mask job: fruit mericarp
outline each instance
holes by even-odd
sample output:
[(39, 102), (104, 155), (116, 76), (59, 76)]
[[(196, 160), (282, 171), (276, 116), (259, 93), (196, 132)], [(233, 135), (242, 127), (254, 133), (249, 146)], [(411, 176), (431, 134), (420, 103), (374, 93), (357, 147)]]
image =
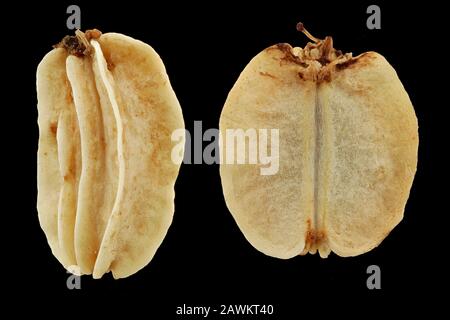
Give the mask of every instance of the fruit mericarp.
[[(313, 41), (304, 48), (293, 48), (288, 44), (280, 44), (269, 47), (253, 58), (243, 71), (228, 96), (220, 118), (220, 131), (236, 128), (246, 129), (272, 128), (279, 129), (279, 172), (273, 175), (260, 175), (260, 168), (265, 164), (221, 164), (220, 171), (225, 199), (228, 207), (244, 235), (255, 248), (268, 255), (280, 258), (290, 258), (297, 255), (318, 252), (324, 258), (332, 251), (341, 256), (355, 256), (369, 251), (378, 245), (401, 220), (416, 170), (418, 145), (418, 125), (413, 106), (395, 71), (382, 55), (374, 52), (367, 52), (354, 57), (334, 49), (331, 37), (319, 40), (309, 34), (300, 23), (297, 29), (303, 32)], [(224, 141), (221, 150), (227, 149)]]
[(92, 274), (95, 279), (110, 271), (115, 278), (126, 277), (138, 271), (150, 261), (164, 238), (171, 223), (174, 210), (174, 185), (180, 165), (172, 162), (171, 155), (172, 146), (171, 132), (184, 126), (181, 108), (172, 89), (162, 61), (155, 51), (144, 43), (123, 35), (114, 33), (101, 34), (97, 29), (85, 32), (77, 31), (75, 36), (68, 36), (42, 59), (37, 71), (38, 109), (39, 113), (38, 190), (37, 204), (40, 223), (54, 255), (68, 270), (77, 270), (72, 266), (77, 266), (82, 274)]

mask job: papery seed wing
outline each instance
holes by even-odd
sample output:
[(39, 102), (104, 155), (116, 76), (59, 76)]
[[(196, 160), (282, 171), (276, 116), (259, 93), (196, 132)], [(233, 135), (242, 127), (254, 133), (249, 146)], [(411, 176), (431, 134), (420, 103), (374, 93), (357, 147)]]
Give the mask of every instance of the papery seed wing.
[[(222, 162), (220, 170), (224, 195), (227, 205), (241, 230), (249, 242), (257, 249), (268, 255), (281, 258), (289, 258), (299, 254), (305, 249), (307, 235), (313, 221), (314, 201), (314, 116), (316, 95), (314, 82), (307, 80), (303, 73), (304, 69), (290, 52), (291, 48), (285, 44), (268, 48), (256, 56), (245, 68), (229, 94), (220, 118), (220, 129), (222, 136)], [(272, 175), (261, 175), (260, 169), (268, 165), (254, 164), (239, 165), (229, 163), (226, 157), (227, 149), (226, 129), (251, 129), (279, 129), (279, 171)], [(266, 147), (270, 150), (270, 144)]]
[(174, 130), (184, 126), (180, 105), (172, 89), (162, 61), (150, 46), (126, 36), (111, 33), (102, 35), (99, 41), (100, 47), (93, 41), (100, 76), (105, 84), (115, 113), (118, 133), (119, 179), (117, 195), (94, 269), (94, 278), (100, 277), (106, 272), (111, 270), (115, 278), (122, 278), (134, 273), (143, 267), (150, 261), (163, 239), (171, 223), (174, 209), (174, 185), (180, 165), (172, 162), (171, 157), (172, 144), (171, 135)]
[(115, 121), (112, 109), (108, 100), (104, 96), (104, 89), (100, 83), (97, 87), (94, 74), (92, 58), (88, 57), (79, 58), (70, 55), (67, 59), (67, 73), (71, 85), (81, 133), (82, 169), (79, 186), (77, 216), (74, 224), (75, 232), (75, 248), (78, 263), (83, 274), (92, 274), (98, 252), (116, 195), (118, 177)]
[(69, 110), (74, 108), (65, 69), (66, 51), (62, 49), (54, 49), (45, 56), (39, 65), (37, 71), (37, 91), (39, 118), (38, 116), (39, 132), (38, 165), (37, 181), (38, 179), (38, 192), (37, 205), (39, 220), (42, 228), (46, 235), (48, 242), (55, 257), (67, 268), (71, 263), (61, 251), (58, 238), (58, 205), (60, 197), (60, 191), (62, 187), (62, 177), (60, 171), (60, 165), (58, 159), (58, 150), (57, 135), (59, 118), (62, 110)]
[[(64, 255), (69, 265), (77, 265), (74, 244), (74, 228), (77, 209), (78, 190), (78, 186), (81, 168), (80, 141), (80, 136), (76, 111), (72, 100), (67, 108), (61, 109), (58, 121), (57, 138), (58, 157), (61, 179), (61, 186), (58, 205), (58, 237), (61, 254)], [(59, 90), (59, 88), (54, 89)]]
[(329, 163), (327, 183), (322, 186), (325, 190), (324, 200), (325, 204), (324, 221), (331, 249), (340, 256), (353, 256), (367, 252), (379, 244), (385, 237), (401, 220), (416, 169), (418, 142), (418, 125), (412, 104), (395, 71), (382, 56), (373, 52), (368, 52), (355, 59), (353, 63), (342, 70), (336, 72), (331, 82), (323, 84), (319, 90), (320, 99), (323, 103), (323, 109), (327, 114), (328, 121), (326, 125), (330, 140), (326, 154), (321, 155), (329, 158)]

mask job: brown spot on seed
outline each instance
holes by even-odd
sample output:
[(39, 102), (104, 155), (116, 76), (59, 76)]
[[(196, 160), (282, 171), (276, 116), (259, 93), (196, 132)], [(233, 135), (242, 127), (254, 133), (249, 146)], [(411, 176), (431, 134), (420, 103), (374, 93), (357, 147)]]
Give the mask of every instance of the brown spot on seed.
[(110, 72), (111, 71), (113, 70), (115, 66), (112, 62), (108, 61), (107, 62), (107, 68)]
[(307, 229), (305, 237), (305, 248), (303, 252), (300, 254), (306, 254), (312, 246), (313, 247), (319, 247), (322, 242), (326, 239), (326, 236), (325, 231), (321, 230), (316, 230), (312, 229), (312, 226), (311, 219), (307, 219), (306, 223), (307, 227)]
[(324, 231), (320, 230), (318, 231), (316, 231), (315, 236), (315, 240), (318, 245), (326, 239), (326, 235)]
[(298, 56), (294, 55), (292, 51), (292, 46), (287, 43), (280, 43), (266, 49), (266, 50), (270, 50), (277, 49), (283, 53), (284, 53), (282, 60), (297, 64), (305, 68), (307, 68), (309, 65), (301, 60)]
[(340, 71), (341, 70), (346, 69), (353, 65), (354, 64), (359, 60), (355, 58), (352, 58), (344, 62), (340, 63), (336, 65), (336, 69)]
[(275, 79), (277, 79), (277, 77), (269, 73), (265, 72), (259, 72), (260, 75), (269, 77)]
[(319, 84), (323, 82), (330, 82), (332, 77), (331, 76), (331, 72), (327, 69), (324, 70), (318, 74), (318, 76), (317, 80)]
[(55, 137), (57, 133), (57, 122), (52, 122), (50, 125), (50, 131)]
[(370, 60), (375, 59), (375, 57), (370, 53), (372, 52), (365, 52), (356, 57), (355, 57), (343, 62), (336, 65), (336, 70), (340, 71), (344, 69), (356, 67), (356, 64), (361, 67), (361, 66), (368, 65)]
[(314, 233), (312, 230), (308, 230), (306, 234), (306, 237), (305, 242), (309, 244), (310, 246), (315, 242), (315, 238)]

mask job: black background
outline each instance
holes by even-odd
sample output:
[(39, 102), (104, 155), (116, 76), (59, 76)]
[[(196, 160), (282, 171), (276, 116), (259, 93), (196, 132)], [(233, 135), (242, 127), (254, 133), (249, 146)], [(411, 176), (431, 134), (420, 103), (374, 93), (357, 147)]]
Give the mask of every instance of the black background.
[[(99, 281), (83, 275), (81, 290), (68, 290), (66, 286), (67, 273), (52, 255), (38, 222), (36, 208), (36, 156), (38, 136), (35, 83), (36, 68), (42, 57), (68, 32), (66, 25), (68, 3), (37, 3), (3, 12), (22, 19), (10, 34), (28, 32), (17, 43), (17, 56), (24, 57), (26, 62), (20, 65), (20, 79), (13, 78), (13, 86), (22, 88), (20, 112), (22, 132), (19, 155), (14, 148), (12, 160), (26, 164), (20, 174), (20, 199), (15, 200), (17, 222), (10, 228), (22, 231), (5, 245), (13, 249), (14, 262), (8, 265), (8, 282), (12, 284), (9, 297), (18, 297), (43, 304), (37, 310), (52, 314), (52, 306), (62, 306), (74, 313), (92, 305), (99, 313), (123, 310), (131, 312), (145, 310), (145, 319), (175, 319), (176, 307), (184, 304), (218, 306), (222, 304), (274, 304), (276, 315), (256, 318), (289, 319), (302, 316), (306, 311), (317, 313), (331, 310), (351, 316), (357, 306), (365, 306), (365, 313), (356, 313), (361, 316), (395, 305), (400, 311), (422, 306), (421, 298), (435, 295), (435, 288), (444, 287), (445, 268), (437, 249), (443, 235), (437, 229), (435, 217), (441, 215), (434, 198), (436, 148), (438, 144), (435, 106), (443, 103), (431, 93), (438, 89), (432, 86), (436, 71), (444, 63), (434, 48), (441, 46), (437, 34), (440, 8), (435, 5), (405, 3), (397, 6), (380, 3), (382, 30), (367, 30), (366, 23), (368, 2), (358, 4), (330, 2), (309, 3), (280, 1), (271, 3), (205, 2), (158, 4), (151, 2), (92, 3), (73, 1), (81, 6), (82, 29), (97, 28), (104, 32), (119, 32), (148, 43), (160, 54), (181, 105), (187, 129), (192, 132), (193, 120), (202, 120), (204, 128), (217, 128), (221, 109), (228, 93), (240, 73), (250, 59), (263, 49), (275, 43), (287, 42), (295, 46), (304, 46), (308, 40), (294, 29), (299, 20), (317, 37), (333, 36), (335, 47), (355, 55), (370, 50), (382, 53), (395, 68), (415, 107), (420, 129), (419, 166), (403, 220), (377, 248), (366, 254), (352, 258), (340, 258), (333, 254), (327, 259), (310, 255), (284, 260), (268, 257), (254, 249), (243, 236), (225, 205), (217, 165), (182, 165), (177, 182), (174, 220), (164, 241), (149, 265), (129, 278), (114, 281), (109, 273)], [(381, 267), (381, 290), (368, 290), (366, 286), (366, 268), (373, 263)], [(27, 181), (26, 198), (24, 192), (23, 181)]]

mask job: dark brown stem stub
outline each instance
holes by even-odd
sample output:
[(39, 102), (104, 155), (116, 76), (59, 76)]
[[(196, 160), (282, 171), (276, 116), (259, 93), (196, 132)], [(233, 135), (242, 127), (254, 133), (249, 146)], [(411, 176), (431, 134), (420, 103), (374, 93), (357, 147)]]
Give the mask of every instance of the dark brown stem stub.
[(57, 48), (62, 48), (66, 50), (70, 55), (74, 55), (78, 57), (82, 57), (91, 54), (91, 46), (89, 42), (92, 39), (97, 39), (101, 36), (101, 32), (96, 29), (91, 29), (93, 30), (88, 30), (84, 33), (79, 30), (75, 31), (75, 36), (65, 36), (62, 41), (52, 47)]
[(62, 39), (63, 40), (54, 46), (56, 48), (62, 48), (66, 50), (69, 54), (74, 55), (80, 57), (84, 56), (86, 52), (86, 46), (81, 42), (77, 36), (66, 36)]

